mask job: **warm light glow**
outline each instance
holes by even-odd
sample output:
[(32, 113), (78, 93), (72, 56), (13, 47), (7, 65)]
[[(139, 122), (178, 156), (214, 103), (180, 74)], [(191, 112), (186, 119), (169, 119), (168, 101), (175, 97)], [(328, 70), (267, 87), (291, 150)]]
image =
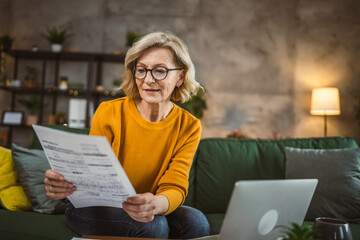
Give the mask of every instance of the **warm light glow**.
[(310, 111), (312, 115), (340, 115), (340, 107), (339, 90), (336, 88), (316, 88), (312, 90), (311, 111)]

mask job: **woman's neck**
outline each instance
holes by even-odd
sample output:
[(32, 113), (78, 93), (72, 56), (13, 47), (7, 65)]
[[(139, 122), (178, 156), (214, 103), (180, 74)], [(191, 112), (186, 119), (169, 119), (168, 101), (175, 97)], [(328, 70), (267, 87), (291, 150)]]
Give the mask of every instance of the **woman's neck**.
[(150, 104), (144, 101), (140, 100), (141, 101), (135, 101), (136, 106), (138, 111), (142, 117), (146, 120), (150, 122), (159, 122), (163, 120), (169, 115), (173, 108), (173, 103), (169, 101), (170, 102), (162, 103)]

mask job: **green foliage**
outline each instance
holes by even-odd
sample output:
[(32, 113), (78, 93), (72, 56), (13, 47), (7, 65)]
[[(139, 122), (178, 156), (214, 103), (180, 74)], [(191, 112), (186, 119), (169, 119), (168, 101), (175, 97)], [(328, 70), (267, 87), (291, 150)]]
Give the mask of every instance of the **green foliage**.
[(190, 111), (193, 115), (199, 119), (200, 119), (203, 117), (203, 113), (206, 108), (207, 110), (207, 106), (205, 96), (206, 90), (202, 88), (201, 87), (196, 95), (192, 95), (188, 102), (186, 103), (186, 107), (188, 111)]
[(67, 28), (60, 30), (62, 29), (58, 29), (55, 27), (47, 27), (46, 32), (46, 34), (42, 34), (50, 43), (61, 44), (71, 35), (67, 33), (68, 29)]
[(113, 87), (119, 87), (121, 85), (122, 81), (122, 79), (120, 78), (116, 78), (118, 79), (114, 79), (112, 83), (113, 85)]
[(41, 105), (40, 96), (35, 95), (31, 95), (28, 99), (18, 99), (18, 102), (27, 109), (29, 110), (31, 114), (35, 114), (40, 108)]
[(285, 234), (279, 238), (282, 240), (318, 240), (320, 239), (316, 238), (316, 230), (314, 230), (312, 225), (305, 224), (301, 226), (295, 223), (290, 223), (290, 226), (278, 226), (282, 228), (282, 232)]
[(26, 69), (26, 74), (25, 79), (31, 80), (35, 81), (37, 76), (37, 69), (35, 67), (27, 66)]
[(9, 35), (2, 35), (4, 36), (0, 37), (0, 51), (2, 51), (7, 52), (11, 50), (11, 48), (12, 44), (15, 39), (10, 37)]
[(140, 38), (142, 37), (142, 34), (133, 32), (134, 31), (128, 30), (127, 31), (126, 36), (127, 42), (128, 43), (126, 43), (128, 47), (131, 47), (133, 44), (135, 42)]

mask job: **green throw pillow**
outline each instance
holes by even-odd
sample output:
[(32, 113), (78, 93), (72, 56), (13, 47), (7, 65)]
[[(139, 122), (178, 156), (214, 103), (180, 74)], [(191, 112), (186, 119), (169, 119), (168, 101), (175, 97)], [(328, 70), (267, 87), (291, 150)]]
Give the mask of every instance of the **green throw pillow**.
[(23, 188), (31, 203), (34, 212), (50, 214), (55, 213), (64, 213), (65, 207), (66, 205), (61, 201), (56, 201), (51, 199), (47, 197), (45, 189), (44, 179), (46, 170), (51, 168), (43, 151), (35, 149), (27, 149), (22, 147), (12, 143), (12, 155), (19, 178), (20, 183), (22, 184)]
[(299, 179), (314, 178), (318, 179), (318, 184), (307, 213), (305, 219), (311, 221), (318, 217), (329, 217), (343, 219), (352, 222), (360, 222), (360, 148), (338, 149), (333, 149), (329, 150), (321, 149), (300, 149), (285, 147), (286, 161), (286, 178), (291, 179)]

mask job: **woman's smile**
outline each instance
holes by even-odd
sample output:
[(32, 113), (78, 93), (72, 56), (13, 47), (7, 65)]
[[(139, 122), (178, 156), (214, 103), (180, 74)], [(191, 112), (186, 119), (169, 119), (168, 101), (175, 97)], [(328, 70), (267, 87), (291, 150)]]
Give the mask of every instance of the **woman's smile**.
[(160, 91), (160, 89), (144, 89), (145, 92), (150, 93), (155, 93)]

